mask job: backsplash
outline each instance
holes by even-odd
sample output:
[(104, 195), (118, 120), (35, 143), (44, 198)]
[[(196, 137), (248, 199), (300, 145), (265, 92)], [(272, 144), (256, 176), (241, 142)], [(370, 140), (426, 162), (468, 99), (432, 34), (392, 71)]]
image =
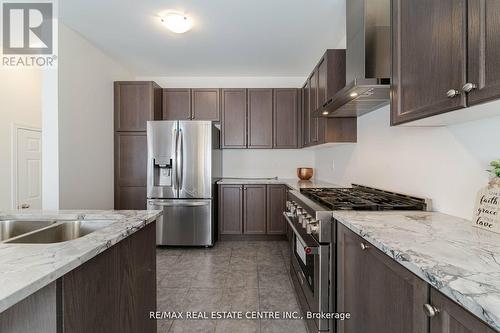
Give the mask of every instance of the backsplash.
[(314, 167), (314, 151), (310, 150), (296, 149), (285, 150), (259, 149), (227, 149), (223, 151), (223, 177), (272, 177), (276, 176), (284, 178), (296, 178), (296, 167)]

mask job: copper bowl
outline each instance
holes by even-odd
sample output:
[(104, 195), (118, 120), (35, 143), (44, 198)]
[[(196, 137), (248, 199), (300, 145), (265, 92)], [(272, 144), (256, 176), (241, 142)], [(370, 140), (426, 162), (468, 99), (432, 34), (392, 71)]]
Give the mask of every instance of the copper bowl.
[(313, 168), (299, 167), (301, 168), (297, 168), (297, 175), (299, 179), (304, 180), (309, 180), (313, 175)]

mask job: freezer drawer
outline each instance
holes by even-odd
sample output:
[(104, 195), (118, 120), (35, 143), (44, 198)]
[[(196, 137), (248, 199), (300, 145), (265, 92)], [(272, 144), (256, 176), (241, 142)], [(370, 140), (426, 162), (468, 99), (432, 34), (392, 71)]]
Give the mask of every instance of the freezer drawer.
[(156, 244), (159, 245), (184, 246), (213, 246), (212, 200), (187, 200), (181, 199), (163, 200), (165, 199), (157, 200), (150, 199), (148, 202), (148, 209), (163, 210), (163, 214), (156, 224), (157, 229)]

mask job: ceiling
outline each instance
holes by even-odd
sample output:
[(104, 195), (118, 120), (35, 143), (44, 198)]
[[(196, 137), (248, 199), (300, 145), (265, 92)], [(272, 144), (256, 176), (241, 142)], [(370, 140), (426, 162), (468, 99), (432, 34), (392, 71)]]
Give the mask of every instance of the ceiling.
[[(345, 0), (184, 0), (180, 1), (164, 0), (64, 0), (59, 2), (59, 11), (61, 21), (84, 36), (100, 48), (132, 70), (138, 76), (306, 76), (325, 50), (342, 44), (345, 38)], [(161, 24), (158, 15), (167, 10), (184, 11), (194, 19), (194, 28), (189, 32), (179, 35), (170, 32)]]

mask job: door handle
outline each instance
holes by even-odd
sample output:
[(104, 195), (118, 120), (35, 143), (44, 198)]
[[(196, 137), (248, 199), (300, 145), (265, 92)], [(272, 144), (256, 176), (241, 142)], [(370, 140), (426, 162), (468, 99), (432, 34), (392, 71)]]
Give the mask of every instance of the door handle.
[(477, 88), (477, 85), (473, 83), (467, 83), (463, 85), (462, 90), (467, 93), (472, 91), (473, 90)]
[(178, 133), (177, 148), (177, 164), (178, 188), (182, 190), (183, 178), (183, 136), (182, 129), (179, 129)]
[(455, 89), (452, 89), (448, 90), (446, 94), (448, 98), (453, 98), (459, 95), (460, 95), (460, 91), (459, 91)]
[(178, 151), (177, 153), (178, 139), (178, 133), (177, 129), (174, 129), (174, 135), (173, 133), (174, 139), (174, 145), (173, 149), (175, 162), (173, 175), (174, 185), (174, 189), (176, 190), (179, 188), (178, 183), (178, 174), (177, 159)]

